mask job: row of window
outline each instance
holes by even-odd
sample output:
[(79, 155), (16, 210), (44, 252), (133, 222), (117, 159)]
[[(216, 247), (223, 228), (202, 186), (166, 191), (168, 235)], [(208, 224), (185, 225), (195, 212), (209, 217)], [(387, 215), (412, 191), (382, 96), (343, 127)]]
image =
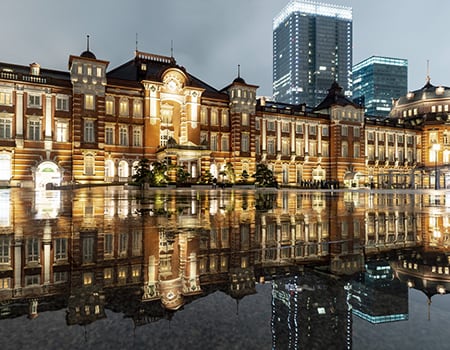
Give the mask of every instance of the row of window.
[[(42, 95), (35, 93), (27, 93), (27, 108), (33, 108), (42, 109)], [(56, 96), (56, 110), (63, 111), (69, 111), (69, 96)], [(0, 105), (6, 105), (11, 106), (13, 102), (12, 97), (12, 92), (0, 91)]]
[[(375, 135), (379, 135), (377, 136), (379, 142), (385, 142), (387, 136), (387, 141), (391, 143), (395, 142), (395, 138), (397, 138), (397, 142), (402, 144), (403, 142), (404, 144), (405, 137), (403, 134), (385, 133), (379, 133), (368, 131), (367, 136), (368, 141), (374, 141), (375, 139)], [(414, 135), (406, 135), (406, 141), (408, 145), (413, 145), (414, 141)], [(418, 137), (417, 143), (420, 144), (419, 139)]]

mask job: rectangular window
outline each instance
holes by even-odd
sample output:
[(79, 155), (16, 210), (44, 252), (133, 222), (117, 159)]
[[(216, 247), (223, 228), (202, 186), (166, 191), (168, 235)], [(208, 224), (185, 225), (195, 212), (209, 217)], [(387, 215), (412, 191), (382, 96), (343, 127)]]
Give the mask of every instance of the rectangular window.
[(97, 67), (96, 69), (96, 73), (97, 77), (102, 77), (102, 69), (101, 67)]
[(229, 151), (229, 137), (227, 136), (222, 136), (221, 141), (221, 151)]
[(270, 131), (275, 131), (275, 122), (273, 121), (268, 121), (267, 124), (267, 130)]
[(129, 115), (128, 100), (124, 99), (123, 98), (120, 102), (119, 107), (119, 112), (120, 116), (127, 116)]
[(105, 234), (104, 237), (104, 255), (110, 257), (113, 255), (113, 246), (114, 238), (113, 234)]
[(56, 100), (56, 110), (63, 111), (68, 111), (69, 109), (69, 98), (67, 97), (57, 97)]
[(341, 135), (344, 136), (348, 136), (348, 127), (344, 125), (342, 126), (341, 127)]
[(32, 238), (27, 240), (26, 246), (27, 252), (27, 263), (38, 263), (39, 261), (39, 239), (35, 238)]
[(112, 145), (114, 144), (114, 127), (112, 126), (108, 126), (106, 127), (105, 128), (105, 144)]
[(243, 127), (244, 126), (248, 126), (249, 124), (249, 117), (248, 113), (242, 113), (242, 119), (241, 119)]
[(353, 127), (353, 137), (358, 138), (360, 137), (360, 128), (358, 127)]
[(388, 134), (388, 142), (393, 143), (394, 141), (394, 135), (392, 134)]
[(353, 146), (353, 157), (360, 157), (360, 144), (358, 143), (354, 143)]
[(89, 95), (85, 95), (85, 100), (84, 98), (85, 105), (86, 106), (84, 106), (86, 110), (94, 110), (94, 95), (87, 94)]
[(303, 134), (303, 124), (296, 124), (296, 133), (299, 134)]
[(368, 132), (368, 140), (370, 141), (374, 141), (374, 133), (372, 132)]
[(282, 125), (282, 132), (287, 133), (291, 130), (290, 129), (289, 123), (285, 122), (283, 122)]
[(317, 133), (317, 126), (315, 125), (310, 125), (309, 128), (309, 134), (312, 135), (316, 135)]
[(0, 118), (0, 139), (10, 139), (11, 137), (11, 133), (12, 123), (11, 119), (4, 118)]
[(133, 145), (134, 147), (138, 147), (142, 146), (142, 136), (141, 129), (139, 128), (134, 128), (133, 131)]
[(261, 121), (257, 120), (255, 122), (255, 130), (260, 130), (260, 122)]
[(343, 142), (341, 147), (341, 151), (342, 157), (348, 157), (348, 144), (347, 142)]
[(68, 123), (66, 122), (57, 121), (56, 124), (56, 141), (59, 142), (68, 142), (68, 137), (69, 133), (68, 128)]
[(0, 264), (8, 264), (10, 261), (10, 241), (9, 237), (0, 237)]
[(40, 283), (40, 275), (36, 275), (38, 274), (34, 275), (26, 275), (25, 278), (25, 285), (28, 286), (35, 285), (39, 285)]
[(12, 94), (9, 92), (0, 92), (0, 105), (11, 105), (12, 103)]
[(217, 135), (215, 134), (211, 134), (210, 141), (210, 149), (213, 151), (217, 151)]
[(227, 127), (229, 126), (229, 116), (228, 111), (224, 110), (222, 110), (222, 123), (221, 121), (222, 126)]
[(322, 136), (326, 136), (325, 137), (329, 136), (329, 130), (328, 126), (322, 126)]
[(244, 152), (249, 152), (250, 145), (249, 144), (249, 134), (247, 133), (243, 133), (241, 137), (242, 137), (241, 142), (241, 151)]
[(142, 254), (142, 232), (140, 231), (136, 231), (132, 233), (132, 255), (135, 256)]
[(106, 112), (107, 115), (113, 115), (114, 113), (114, 100), (108, 99), (105, 104)]
[(142, 102), (140, 101), (134, 101), (133, 104), (133, 116), (138, 118), (142, 117)]
[(128, 130), (126, 126), (120, 126), (119, 131), (119, 144), (122, 146), (128, 146)]
[(206, 108), (202, 108), (200, 112), (200, 120), (201, 124), (206, 125), (208, 123), (207, 116), (207, 112)]
[(84, 123), (84, 142), (88, 142), (90, 143), (95, 142), (94, 123), (94, 121), (92, 120), (85, 120)]
[(82, 241), (83, 264), (84, 263), (90, 263), (94, 261), (94, 237), (85, 237)]
[(272, 138), (271, 138), (267, 140), (267, 153), (270, 155), (274, 155), (275, 153), (275, 140)]
[(218, 125), (218, 111), (216, 109), (212, 109), (211, 112), (211, 125)]
[(55, 260), (62, 260), (67, 259), (67, 245), (68, 243), (67, 238), (59, 238), (55, 239)]
[(28, 139), (37, 141), (41, 139), (41, 121), (39, 120), (29, 120), (28, 123)]
[(121, 233), (119, 236), (119, 256), (125, 256), (127, 255), (128, 243), (128, 234), (126, 233)]
[(56, 271), (58, 272), (54, 272), (54, 282), (56, 283), (60, 283), (67, 282), (68, 278), (68, 274), (67, 271)]
[(41, 96), (39, 95), (35, 95), (29, 94), (28, 97), (28, 107), (33, 108), (41, 108)]
[(288, 156), (290, 152), (289, 146), (290, 144), (288, 139), (283, 139), (282, 142), (282, 155), (284, 156)]
[(328, 157), (329, 155), (329, 143), (327, 142), (322, 142), (322, 150), (321, 155), (325, 157)]
[(94, 162), (95, 160), (93, 155), (89, 154), (85, 156), (84, 161), (84, 174), (87, 175), (94, 175), (95, 173), (95, 166)]

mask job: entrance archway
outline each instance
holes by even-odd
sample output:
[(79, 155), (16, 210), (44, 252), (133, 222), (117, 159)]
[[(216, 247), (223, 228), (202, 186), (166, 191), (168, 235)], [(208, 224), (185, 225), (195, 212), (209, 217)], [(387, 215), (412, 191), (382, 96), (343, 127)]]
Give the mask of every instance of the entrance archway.
[(62, 172), (59, 166), (53, 162), (49, 161), (43, 161), (37, 168), (35, 174), (35, 186), (36, 190), (44, 190), (50, 187), (55, 186), (60, 186), (62, 179)]

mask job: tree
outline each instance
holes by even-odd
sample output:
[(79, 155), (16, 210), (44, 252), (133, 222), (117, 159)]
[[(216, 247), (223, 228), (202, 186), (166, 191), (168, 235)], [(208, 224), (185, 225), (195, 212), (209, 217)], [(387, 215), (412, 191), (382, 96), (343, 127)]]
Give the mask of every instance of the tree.
[(219, 174), (224, 176), (230, 183), (235, 183), (235, 174), (233, 166), (233, 164), (229, 162), (225, 165), (224, 171), (223, 169)]
[(250, 176), (247, 171), (248, 170), (243, 170), (242, 175), (241, 173), (241, 178), (242, 178), (241, 182), (246, 183), (248, 182), (248, 179)]
[(177, 183), (183, 184), (187, 183), (188, 178), (190, 177), (190, 173), (182, 166), (178, 166), (177, 169), (176, 177), (177, 179)]
[(132, 176), (133, 181), (141, 185), (145, 183), (148, 183), (150, 176), (151, 171), (150, 168), (150, 161), (146, 158), (142, 158), (134, 168), (135, 173)]
[(256, 173), (251, 176), (255, 178), (255, 185), (262, 187), (270, 187), (274, 186), (275, 187), (277, 186), (277, 182), (275, 177), (274, 176), (272, 171), (264, 164), (259, 163), (256, 167)]

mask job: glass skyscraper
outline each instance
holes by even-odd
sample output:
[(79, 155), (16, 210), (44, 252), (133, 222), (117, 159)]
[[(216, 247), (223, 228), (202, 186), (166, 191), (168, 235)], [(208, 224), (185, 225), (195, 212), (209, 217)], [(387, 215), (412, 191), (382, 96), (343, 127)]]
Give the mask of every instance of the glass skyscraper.
[(406, 59), (372, 56), (353, 66), (353, 99), (357, 104), (364, 105), (366, 114), (370, 116), (387, 116), (392, 108), (392, 100), (407, 94), (407, 85), (408, 63)]
[(352, 62), (352, 9), (348, 7), (318, 3), (306, 0), (291, 0), (273, 20), (273, 96), (275, 101), (296, 104), (306, 103), (307, 106), (313, 107), (319, 104), (327, 94), (327, 91), (335, 80), (343, 88), (346, 96), (351, 97), (352, 87), (352, 78), (351, 74)]

